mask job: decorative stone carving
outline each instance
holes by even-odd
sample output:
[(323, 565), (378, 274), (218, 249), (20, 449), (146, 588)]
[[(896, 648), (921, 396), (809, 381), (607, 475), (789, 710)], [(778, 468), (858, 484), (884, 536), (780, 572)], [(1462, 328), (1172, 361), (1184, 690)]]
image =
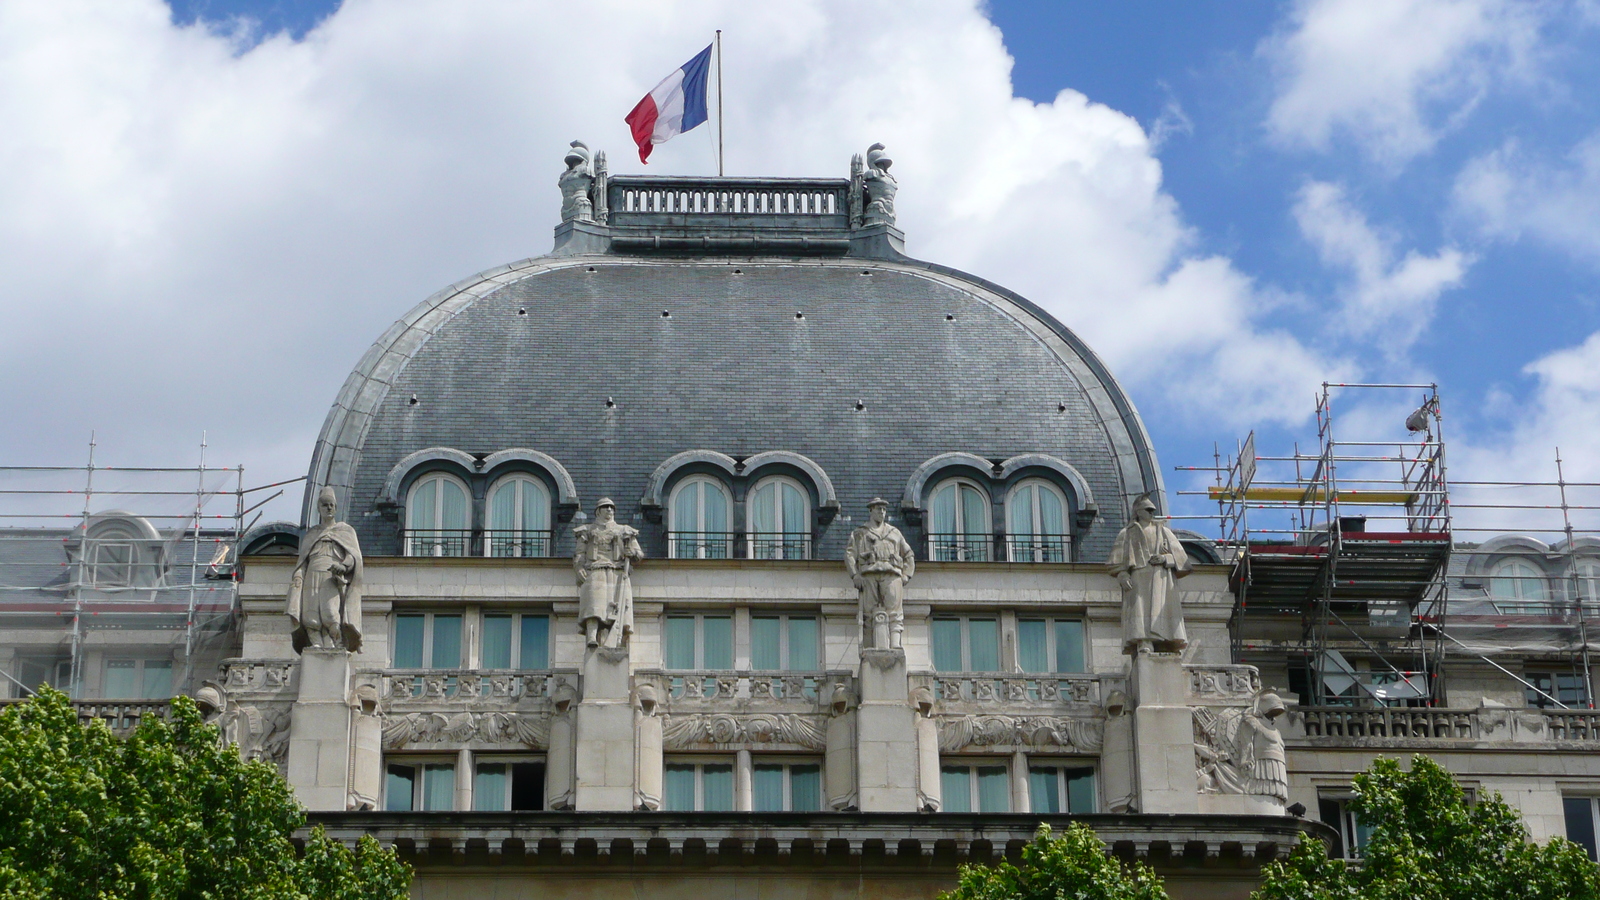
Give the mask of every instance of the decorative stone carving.
[(541, 749), (549, 746), (551, 725), (549, 716), (494, 712), (481, 713), (464, 711), (452, 713), (420, 712), (388, 717), (383, 726), (383, 747), (391, 751), (418, 744), (483, 742), (488, 743), (522, 743), (531, 748)]
[(888, 171), (893, 160), (888, 156), (882, 143), (874, 143), (868, 150), (866, 158), (866, 168), (863, 174), (863, 184), (865, 195), (865, 208), (861, 222), (865, 226), (881, 224), (891, 226), (895, 224), (895, 214), (894, 201), (898, 188), (897, 182)]
[(608, 185), (609, 177), (605, 151), (601, 150), (595, 153), (593, 165), (594, 179), (591, 189), (592, 208), (594, 221), (598, 224), (603, 225), (607, 224), (609, 216), (608, 199)]
[(756, 714), (740, 715), (713, 713), (666, 717), (663, 727), (664, 748), (668, 750), (683, 750), (705, 745), (764, 744), (789, 744), (817, 750), (828, 750), (827, 727), (823, 717), (803, 714)]
[(577, 688), (573, 682), (564, 679), (553, 685), (550, 697), (555, 710), (549, 719), (549, 734), (546, 776), (546, 807), (553, 810), (572, 809), (575, 795), (575, 710), (578, 700)]
[(575, 528), (575, 549), (573, 563), (579, 589), (579, 621), (589, 647), (619, 648), (625, 646), (633, 630), (633, 600), (631, 586), (631, 564), (644, 557), (636, 529), (615, 522), (615, 503), (608, 498), (601, 498), (595, 509), (596, 523)]
[(248, 693), (272, 693), (289, 690), (296, 663), (286, 660), (234, 660), (225, 661), (221, 666), (221, 688), (231, 694)]
[(1095, 719), (1088, 719), (1042, 716), (966, 715), (941, 717), (939, 723), (939, 747), (946, 751), (957, 751), (970, 747), (1005, 746), (1056, 747), (1088, 753), (1099, 752), (1101, 748), (1103, 723)]
[(1134, 520), (1117, 534), (1108, 566), (1122, 587), (1124, 652), (1131, 655), (1141, 652), (1175, 652), (1188, 646), (1181, 605), (1175, 580), (1189, 574), (1191, 567), (1180, 540), (1168, 526), (1155, 519), (1155, 505), (1147, 493), (1133, 503)]
[(914, 574), (915, 560), (912, 549), (899, 529), (887, 522), (888, 502), (875, 497), (869, 504), (869, 523), (855, 529), (847, 546), (845, 560), (847, 569), (859, 593), (863, 630), (861, 643), (862, 649), (901, 650), (904, 627), (903, 601), (904, 586)]
[(596, 179), (590, 164), (590, 152), (582, 141), (572, 141), (569, 150), (564, 159), (567, 169), (558, 177), (558, 185), (562, 193), (561, 221), (594, 222), (594, 209), (590, 194)]
[(828, 702), (828, 717), (826, 721), (826, 744), (824, 774), (827, 799), (830, 808), (837, 810), (855, 810), (859, 804), (856, 774), (857, 699), (848, 680), (833, 681), (825, 692)]
[(1285, 713), (1285, 705), (1275, 693), (1261, 693), (1249, 707), (1235, 707), (1218, 710), (1205, 707), (1194, 708), (1194, 729), (1198, 787), (1201, 793), (1241, 794), (1270, 797), (1281, 803), (1288, 803), (1288, 784), (1284, 741), (1275, 720)]
[(663, 717), (657, 715), (659, 708), (659, 694), (655, 684), (646, 681), (637, 684), (634, 693), (635, 721), (637, 748), (635, 756), (637, 772), (634, 805), (637, 810), (659, 810), (664, 796), (664, 726)]
[(975, 676), (939, 676), (937, 680), (939, 696), (945, 700), (953, 702), (961, 701), (996, 705), (1033, 702), (1052, 703), (1098, 703), (1099, 679), (1093, 676), (1019, 676), (998, 678)]
[(241, 756), (247, 760), (261, 759), (277, 765), (282, 773), (287, 760), (289, 729), (292, 707), (290, 703), (246, 705), (236, 702), (224, 686), (213, 682), (207, 682), (196, 692), (195, 699), (206, 723), (218, 725), (222, 742), (236, 746)]
[(356, 532), (348, 523), (335, 521), (336, 497), (332, 488), (324, 487), (318, 497), (319, 524), (311, 528), (301, 541), (298, 561), (293, 573), (287, 599), (287, 611), (291, 624), (293, 648), (299, 654), (306, 648), (360, 650), (362, 639), (362, 596), (363, 560)]
[(353, 688), (351, 697), (353, 742), (346, 809), (356, 811), (368, 811), (377, 809), (382, 790), (383, 776), (383, 736), (384, 720), (381, 713), (377, 677), (370, 673), (360, 677), (360, 682)]
[(1254, 698), (1262, 689), (1259, 671), (1253, 666), (1186, 666), (1190, 674), (1190, 693), (1192, 697), (1202, 699), (1237, 699)]

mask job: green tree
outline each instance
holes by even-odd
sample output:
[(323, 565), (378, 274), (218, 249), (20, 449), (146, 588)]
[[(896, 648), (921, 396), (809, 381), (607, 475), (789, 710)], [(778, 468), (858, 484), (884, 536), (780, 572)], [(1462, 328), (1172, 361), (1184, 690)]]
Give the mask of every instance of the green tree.
[(174, 699), (171, 724), (148, 716), (127, 739), (119, 739), (100, 721), (84, 726), (66, 695), (45, 687), (34, 699), (9, 706), (0, 716), (0, 900), (28, 898), (138, 898), (150, 900), (309, 898), (340, 900), (400, 900), (408, 895), (410, 870), (367, 836), (354, 851), (315, 829), (298, 855), (289, 838), (306, 820), (287, 783), (272, 765), (260, 761), (244, 762), (233, 748), (221, 745), (217, 728), (205, 724), (192, 700)]
[(1408, 772), (1393, 759), (1378, 758), (1367, 773), (1355, 777), (1352, 810), (1371, 831), (1359, 866), (1329, 859), (1321, 840), (1303, 839), (1287, 862), (1268, 865), (1262, 887), (1253, 896), (1254, 900), (1569, 900), (1600, 900), (1600, 870), (1581, 848), (1561, 837), (1542, 845), (1532, 843), (1520, 816), (1495, 793), (1470, 803), (1449, 772), (1428, 757), (1416, 755)]
[(940, 894), (940, 900), (1166, 900), (1167, 895), (1161, 881), (1148, 866), (1136, 863), (1128, 867), (1109, 855), (1104, 844), (1091, 828), (1081, 824), (1073, 824), (1058, 838), (1052, 838), (1048, 825), (1040, 825), (1033, 841), (1023, 848), (1021, 867), (1007, 861), (995, 866), (967, 865), (962, 867), (957, 889)]

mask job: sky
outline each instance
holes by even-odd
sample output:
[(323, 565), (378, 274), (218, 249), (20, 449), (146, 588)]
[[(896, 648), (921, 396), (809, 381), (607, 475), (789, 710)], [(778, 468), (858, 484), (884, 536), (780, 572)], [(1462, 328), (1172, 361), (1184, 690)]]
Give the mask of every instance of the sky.
[[(608, 150), (613, 173), (714, 173), (710, 125), (658, 147), (648, 168), (638, 165), (622, 118), (648, 89), (724, 29), (728, 174), (843, 177), (851, 155), (880, 140), (894, 156), (908, 252), (1001, 282), (1053, 312), (1105, 358), (1141, 409), (1172, 488), (1195, 488), (1201, 476), (1171, 468), (1206, 464), (1253, 429), (1266, 453), (1315, 444), (1314, 399), (1323, 381), (1439, 383), (1454, 477), (1551, 479), (1558, 445), (1570, 479), (1600, 481), (1600, 9), (1597, 0), (1341, 0), (1108, 3), (1018, 0), (780, 0), (600, 0), (587, 4), (437, 0), (0, 0), (0, 209), (0, 379), (0, 461), (7, 465), (81, 465), (92, 431), (99, 464), (192, 465), (204, 433), (210, 464), (243, 464), (255, 484), (303, 475), (324, 416), (349, 369), (387, 325), (440, 287), (503, 263), (548, 251), (559, 205), (555, 181), (568, 140)], [(1394, 437), (1419, 392), (1343, 393), (1338, 398), (1341, 433)], [(268, 505), (269, 518), (297, 518), (298, 497)]]

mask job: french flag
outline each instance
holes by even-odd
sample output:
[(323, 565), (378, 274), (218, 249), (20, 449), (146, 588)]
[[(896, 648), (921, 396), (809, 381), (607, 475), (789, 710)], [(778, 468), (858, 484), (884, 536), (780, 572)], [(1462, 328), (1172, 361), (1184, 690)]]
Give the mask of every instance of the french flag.
[(708, 117), (707, 92), (709, 70), (713, 46), (709, 46), (664, 79), (638, 103), (625, 119), (638, 146), (641, 162), (646, 163), (654, 145), (664, 142), (705, 122)]

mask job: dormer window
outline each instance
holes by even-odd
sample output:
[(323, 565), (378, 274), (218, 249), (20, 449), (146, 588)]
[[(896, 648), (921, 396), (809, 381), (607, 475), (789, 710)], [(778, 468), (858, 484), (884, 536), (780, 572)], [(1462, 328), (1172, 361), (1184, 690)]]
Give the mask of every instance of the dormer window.
[(709, 475), (692, 475), (680, 481), (673, 491), (670, 502), (669, 557), (681, 559), (726, 559), (732, 557), (732, 535), (729, 528), (731, 505), (727, 486)]
[(934, 561), (989, 561), (991, 557), (991, 528), (990, 505), (987, 495), (976, 483), (964, 478), (953, 478), (945, 481), (934, 490), (930, 503), (931, 525), (929, 532), (929, 558)]
[(798, 482), (788, 477), (772, 476), (760, 481), (750, 495), (749, 516), (748, 554), (751, 559), (807, 559), (810, 555), (810, 505), (806, 492)]
[(1043, 479), (1033, 478), (1021, 482), (1013, 489), (1007, 502), (1008, 533), (1007, 538), (1008, 559), (1015, 562), (1067, 562), (1070, 558), (1070, 533), (1067, 527), (1067, 500), (1059, 488)]
[(516, 474), (500, 479), (491, 489), (487, 506), (488, 526), (484, 534), (483, 555), (493, 557), (546, 557), (551, 555), (551, 507), (549, 491), (541, 481), (527, 474)]
[(454, 477), (443, 473), (434, 473), (418, 478), (409, 492), (407, 507), (406, 556), (458, 557), (467, 555), (471, 540), (469, 495), (465, 484)]

